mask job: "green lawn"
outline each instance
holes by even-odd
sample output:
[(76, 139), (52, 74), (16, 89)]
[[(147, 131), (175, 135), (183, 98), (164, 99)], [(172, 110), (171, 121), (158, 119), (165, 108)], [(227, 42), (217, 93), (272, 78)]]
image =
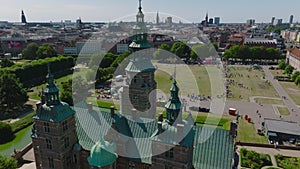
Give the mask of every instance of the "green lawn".
[[(178, 85), (180, 89), (180, 94), (186, 95), (194, 93), (196, 95), (201, 94), (199, 95), (204, 95), (206, 96), (211, 95), (211, 88), (209, 76), (207, 70), (205, 66), (193, 65), (177, 65), (176, 68), (176, 78)], [(174, 73), (175, 67), (174, 65), (164, 64), (157, 64), (158, 68), (158, 69), (155, 74), (155, 79), (157, 82), (157, 88), (163, 91), (164, 93), (169, 94), (169, 90), (172, 86), (172, 82), (171, 78)]]
[(31, 125), (21, 130), (15, 134), (15, 139), (10, 142), (3, 144), (0, 145), (0, 154), (2, 154), (8, 156), (13, 152), (14, 148), (18, 150), (22, 149), (23, 148), (31, 142), (31, 140), (30, 135), (32, 126)]
[(274, 99), (270, 99), (260, 98), (256, 98), (255, 100), (257, 103), (268, 104), (283, 105), (284, 105), (283, 101), (280, 99), (281, 100)]
[(270, 72), (271, 72), (273, 76), (285, 76), (287, 75), (282, 72), (284, 71), (279, 69), (277, 70), (270, 70)]
[(249, 122), (243, 119), (240, 119), (239, 121), (238, 130), (237, 141), (245, 142), (260, 143), (268, 143), (267, 140), (268, 139), (264, 136), (262, 136), (258, 135), (256, 131), (253, 123), (247, 123)]
[(289, 108), (283, 107), (277, 107), (278, 110), (281, 115), (290, 115), (290, 113), (288, 109)]
[(279, 82), (281, 86), (282, 86), (292, 99), (297, 105), (300, 105), (300, 87), (299, 87), (293, 82)]
[[(232, 92), (233, 96), (228, 98), (228, 99), (233, 100), (242, 100), (249, 101), (249, 97), (254, 96), (276, 97), (279, 97), (276, 91), (272, 85), (265, 82), (267, 81), (262, 78), (266, 75), (263, 71), (257, 70), (248, 71), (248, 66), (231, 66), (227, 67), (229, 68), (228, 74), (232, 73), (230, 74), (237, 75), (227, 79), (233, 80), (237, 83), (233, 85), (229, 85), (229, 88)], [(241, 84), (245, 87), (241, 87), (237, 84)], [(237, 74), (241, 74), (243, 76), (238, 76)]]

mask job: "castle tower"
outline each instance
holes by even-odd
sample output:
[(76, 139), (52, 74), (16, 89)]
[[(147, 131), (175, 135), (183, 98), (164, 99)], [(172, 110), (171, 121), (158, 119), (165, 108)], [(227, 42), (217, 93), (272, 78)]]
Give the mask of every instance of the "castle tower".
[(37, 108), (36, 113), (38, 113), (34, 117), (34, 123), (31, 135), (32, 139), (37, 169), (49, 169), (53, 168), (68, 169), (74, 169), (78, 168), (78, 152), (76, 147), (78, 147), (77, 140), (76, 130), (75, 125), (75, 112), (70, 107), (67, 103), (61, 102), (59, 98), (59, 90), (56, 86), (54, 82), (53, 76), (50, 71), (50, 67), (48, 66), (47, 84), (46, 88), (42, 92), (42, 100), (36, 103)]
[(178, 122), (181, 123), (181, 116), (182, 104), (180, 100), (178, 95), (179, 91), (179, 89), (177, 85), (176, 79), (174, 78), (173, 84), (171, 88), (170, 89), (171, 96), (169, 100), (165, 106), (167, 115), (167, 119), (168, 123), (172, 125), (176, 120), (178, 118), (180, 118)]
[(126, 83), (123, 87), (123, 90), (121, 94), (121, 114), (132, 114), (131, 110), (136, 109), (139, 116), (153, 118), (154, 118), (156, 113), (156, 90), (157, 84), (154, 78), (155, 67), (153, 65), (150, 59), (153, 53), (149, 53), (149, 50), (144, 50), (151, 47), (151, 45), (147, 39), (147, 31), (146, 26), (144, 22), (144, 16), (141, 5), (141, 0), (139, 0), (139, 8), (138, 12), (136, 16), (136, 24), (134, 28), (133, 42), (128, 46), (133, 53), (130, 58), (130, 61), (125, 70), (127, 77)]
[[(161, 152), (162, 149), (166, 151), (162, 153), (157, 155), (152, 156), (152, 168), (161, 168), (184, 169), (192, 169), (193, 167), (192, 160), (193, 162), (194, 141), (194, 137), (195, 133), (193, 128), (194, 120), (191, 114), (188, 114), (187, 119), (182, 119), (182, 112), (181, 114), (182, 105), (178, 96), (179, 89), (176, 82), (174, 74), (174, 79), (173, 84), (170, 90), (171, 94), (171, 97), (168, 102), (165, 106), (167, 114), (167, 119), (163, 119), (163, 114), (160, 114), (158, 118), (158, 135), (152, 139), (152, 154), (156, 154), (156, 152)], [(179, 119), (176, 121), (177, 117)]]
[(21, 22), (25, 24), (27, 23), (25, 15), (23, 9), (21, 12)]

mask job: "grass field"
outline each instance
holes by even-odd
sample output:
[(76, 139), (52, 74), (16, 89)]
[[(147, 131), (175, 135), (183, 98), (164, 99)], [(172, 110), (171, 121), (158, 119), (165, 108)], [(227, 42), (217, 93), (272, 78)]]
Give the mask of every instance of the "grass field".
[[(201, 94), (199, 95), (204, 95), (206, 96), (211, 95), (211, 87), (210, 78), (207, 71), (205, 66), (193, 65), (176, 65), (176, 81), (178, 82), (178, 86), (180, 89), (180, 93), (184, 95), (192, 94), (193, 93), (196, 95)], [(172, 77), (174, 73), (175, 67), (174, 65), (164, 64), (157, 64), (158, 68), (158, 69), (155, 74), (155, 80), (157, 81), (158, 87), (156, 87), (164, 92), (164, 93), (169, 94), (169, 90), (172, 85), (172, 81), (171, 77)]]
[[(20, 150), (20, 149), (24, 147), (28, 144), (30, 143), (31, 139), (30, 137), (27, 138), (29, 132), (30, 135), (30, 130), (32, 127), (31, 125), (21, 130), (15, 134), (15, 139), (10, 142), (9, 142), (5, 144), (1, 144), (0, 147), (0, 153), (3, 154), (7, 154), (2, 151), (4, 151), (8, 149), (12, 149), (10, 148), (13, 147)], [(18, 146), (19, 145), (21, 146)]]
[(281, 115), (290, 115), (290, 113), (288, 109), (289, 108), (283, 107), (277, 107), (278, 110)]
[(293, 82), (280, 82), (280, 84), (285, 90), (296, 104), (299, 105), (300, 105), (300, 87), (299, 87)]
[(264, 136), (262, 136), (258, 135), (255, 129), (254, 124), (250, 123), (249, 123), (245, 120), (244, 119), (240, 119), (239, 121), (238, 130), (237, 141), (245, 142), (258, 143), (268, 143), (267, 140), (268, 139)]
[[(276, 97), (279, 97), (276, 91), (273, 86), (268, 84), (263, 78), (265, 75), (264, 71), (256, 70), (249, 71), (247, 66), (233, 66), (228, 68), (230, 69), (228, 73), (229, 74), (237, 75), (230, 78), (229, 79), (234, 81), (236, 84), (232, 85), (229, 85), (229, 88), (232, 92), (233, 96), (228, 98), (228, 99), (233, 100), (242, 100), (249, 101), (249, 97), (254, 96)], [(241, 87), (237, 84), (242, 84), (245, 87)], [(243, 76), (238, 76), (237, 74), (241, 74)]]
[(257, 98), (254, 100), (258, 103), (265, 104), (271, 104), (280, 105), (284, 105), (283, 101), (280, 99), (281, 100), (273, 99), (269, 99), (261, 98)]

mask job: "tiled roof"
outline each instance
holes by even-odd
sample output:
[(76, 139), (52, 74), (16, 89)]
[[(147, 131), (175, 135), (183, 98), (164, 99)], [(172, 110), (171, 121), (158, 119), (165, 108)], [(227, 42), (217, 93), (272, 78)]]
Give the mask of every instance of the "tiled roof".
[(127, 66), (125, 70), (131, 72), (143, 72), (154, 71), (155, 69), (155, 68), (151, 62), (151, 61), (146, 59), (140, 58), (137, 60), (131, 60)]
[(300, 50), (296, 48), (292, 48), (287, 50), (292, 54), (293, 54), (293, 55), (296, 59), (300, 60)]
[(195, 169), (231, 169), (232, 167), (232, 161), (234, 153), (234, 148), (233, 141), (229, 135), (229, 131), (224, 130), (220, 129), (216, 129), (207, 127), (201, 127), (197, 126), (195, 127), (194, 128), (196, 133), (195, 136), (193, 162)]

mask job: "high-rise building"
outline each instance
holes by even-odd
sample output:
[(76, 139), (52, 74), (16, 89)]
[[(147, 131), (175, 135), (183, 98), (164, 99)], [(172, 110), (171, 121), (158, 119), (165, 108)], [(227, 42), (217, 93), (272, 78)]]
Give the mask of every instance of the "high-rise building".
[(23, 9), (21, 12), (21, 22), (25, 24), (27, 23), (25, 15)]
[(252, 26), (255, 25), (255, 19), (248, 19), (246, 22), (248, 26)]
[(293, 22), (293, 20), (294, 16), (292, 15), (290, 15), (289, 24), (292, 24)]
[(172, 17), (167, 17), (166, 20), (166, 24), (170, 26), (172, 25), (173, 21), (172, 22)]
[(209, 24), (213, 24), (213, 18), (210, 18), (209, 20)]
[(272, 17), (271, 21), (271, 25), (273, 25), (275, 20), (275, 17)]
[(275, 19), (273, 24), (274, 26), (278, 26), (282, 25), (282, 19)]
[(220, 25), (220, 17), (215, 17), (214, 20), (214, 24), (219, 25)]
[(156, 22), (157, 26), (158, 25), (160, 21), (159, 17), (159, 13), (157, 11)]

